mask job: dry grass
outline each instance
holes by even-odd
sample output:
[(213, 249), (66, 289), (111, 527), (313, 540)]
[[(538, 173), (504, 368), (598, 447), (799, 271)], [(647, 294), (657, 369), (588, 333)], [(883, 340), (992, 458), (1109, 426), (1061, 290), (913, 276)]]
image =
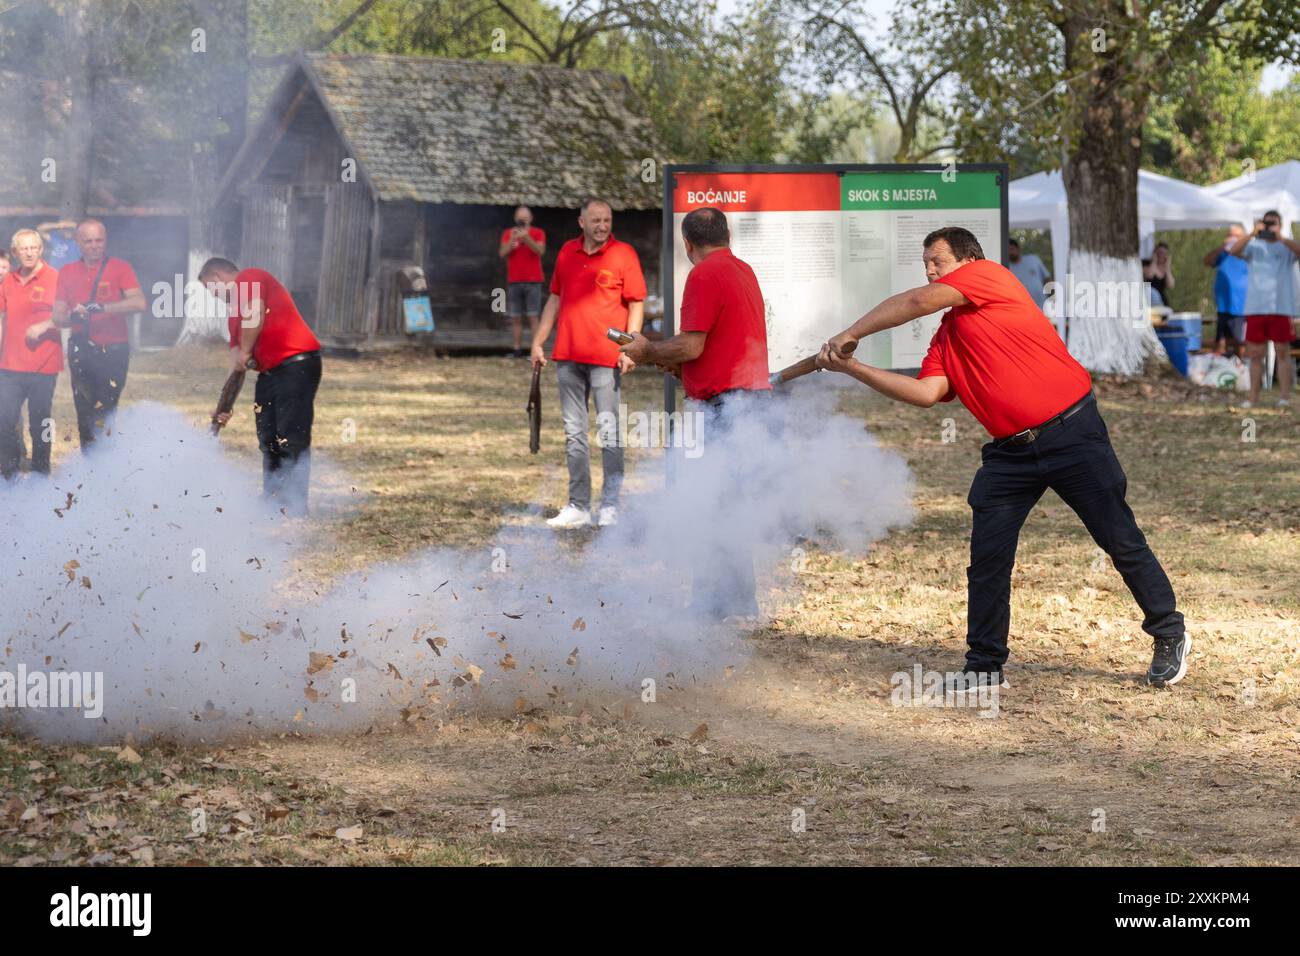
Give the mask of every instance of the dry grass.
[[(211, 751), (142, 744), (139, 764), (93, 748), (49, 747), (0, 735), (0, 861), (44, 862), (618, 863), (1263, 864), (1300, 862), (1296, 684), (1300, 651), (1300, 421), (1274, 409), (1253, 411), (1257, 441), (1242, 442), (1244, 414), (1212, 396), (1167, 383), (1100, 385), (1103, 409), (1130, 480), (1130, 502), (1172, 578), (1196, 644), (1189, 678), (1177, 688), (1156, 692), (1140, 683), (1150, 653), (1131, 598), (1070, 511), (1050, 495), (1034, 512), (1022, 535), (1014, 591), (1011, 681), (995, 720), (969, 709), (893, 707), (889, 678), (915, 664), (943, 670), (961, 661), (969, 487), (983, 433), (960, 408), (911, 409), (854, 392), (843, 405), (910, 462), (917, 476), (918, 519), (856, 560), (814, 552), (806, 573), (772, 580), (770, 625), (751, 635), (758, 663), (738, 678), (637, 708), (563, 701), (507, 719), (483, 715), (342, 739), (279, 738)], [(557, 410), (551, 399), (541, 455), (526, 454), (526, 364), (504, 359), (447, 360), (396, 355), (329, 363), (318, 407), (317, 445), (356, 486), (356, 510), (316, 522), (314, 563), (325, 574), (388, 559), (430, 543), (478, 547), (505, 521), (538, 520), (537, 508), (561, 505), (565, 481)], [(199, 420), (209, 412), (221, 379), (218, 354), (196, 351), (138, 357), (127, 395), (173, 403)], [(627, 400), (636, 409), (658, 400), (659, 379), (637, 373), (628, 379)], [(239, 420), (223, 439), (235, 453), (251, 454), (251, 422)], [(189, 835), (195, 807), (208, 812), (208, 834)], [(941, 441), (943, 418), (955, 419), (957, 442)], [(65, 379), (55, 414), (69, 420)], [(359, 824), (360, 839), (343, 840), (334, 831)], [(348, 418), (356, 423), (357, 441), (342, 440)], [(807, 832), (791, 830), (801, 812)]]

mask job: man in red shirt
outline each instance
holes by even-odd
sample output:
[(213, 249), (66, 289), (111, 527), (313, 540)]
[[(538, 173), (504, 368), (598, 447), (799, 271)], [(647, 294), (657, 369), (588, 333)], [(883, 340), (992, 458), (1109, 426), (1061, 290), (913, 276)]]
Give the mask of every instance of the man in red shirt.
[[(213, 295), (226, 304), (230, 339), (231, 370), (254, 368), (259, 372), (254, 394), (256, 432), (263, 460), (263, 495), (279, 503), (284, 514), (305, 515), (307, 511), (314, 401), (321, 377), (320, 344), (300, 314), (286, 288), (267, 271), (255, 268), (240, 269), (227, 259), (209, 258), (200, 271), (199, 279)], [(220, 420), (223, 425), (230, 417), (225, 414)]]
[[(684, 216), (681, 229), (687, 257), (692, 266), (683, 290), (679, 334), (660, 342), (652, 342), (639, 335), (619, 350), (637, 364), (653, 363), (680, 376), (686, 396), (706, 409), (705, 434), (724, 442), (733, 425), (770, 393), (764, 301), (754, 270), (731, 252), (727, 218), (719, 208), (701, 207)], [(709, 554), (695, 554), (693, 587), (695, 608), (713, 617), (750, 616), (758, 614), (751, 542), (744, 527), (737, 527), (714, 542)], [(732, 474), (737, 494), (743, 494), (744, 475)]]
[(107, 430), (118, 405), (127, 376), (130, 354), (127, 316), (145, 310), (145, 298), (132, 267), (123, 260), (106, 256), (106, 229), (100, 221), (86, 218), (77, 225), (74, 235), (83, 258), (61, 269), (51, 318), (52, 326), (74, 330), (68, 339), (67, 356), (81, 448), (85, 451), (95, 440), (96, 430)]
[(556, 364), (565, 434), (569, 484), (567, 506), (546, 523), (553, 528), (579, 528), (590, 524), (591, 485), (588, 438), (589, 424), (588, 395), (594, 399), (600, 425), (597, 437), (602, 448), (603, 482), (598, 525), (607, 526), (617, 523), (617, 506), (624, 470), (624, 455), (619, 440), (620, 375), (635, 366), (606, 335), (608, 327), (638, 333), (642, 325), (646, 287), (636, 250), (612, 236), (612, 210), (607, 202), (593, 198), (583, 202), (578, 220), (583, 235), (566, 243), (559, 251), (553, 271), (550, 292), (531, 349), (532, 365), (539, 368), (547, 364), (544, 345), (553, 328), (557, 332), (552, 357)]
[[(968, 650), (964, 672), (954, 681), (966, 688), (978, 683), (1002, 684), (1010, 620), (1010, 584), (1019, 532), (1031, 508), (1050, 487), (1080, 516), (1096, 543), (1108, 553), (1144, 613), (1143, 626), (1156, 645), (1146, 679), (1156, 687), (1179, 682), (1186, 672), (1190, 644), (1172, 587), (1125, 501), (1126, 479), (1093, 396), (1089, 373), (1073, 359), (1050, 323), (1009, 269), (985, 259), (975, 235), (957, 226), (934, 231), (925, 238), (923, 259), (929, 284), (888, 298), (826, 344), (819, 355), (819, 366), (844, 372), (891, 398), (926, 408), (957, 397), (994, 438), (982, 448), (982, 463), (968, 494), (974, 517), (968, 573)], [(942, 310), (947, 309), (916, 378), (872, 367), (844, 356), (843, 347), (868, 335)]]
[(23, 403), (27, 403), (30, 436), (32, 441), (31, 471), (42, 474), (49, 474), (53, 433), (51, 414), (53, 394), (58, 374), (63, 368), (63, 355), (59, 333), (49, 322), (57, 288), (58, 272), (42, 260), (44, 243), (39, 234), (33, 229), (23, 229), (14, 234), (11, 245), (18, 267), (7, 274), (0, 286), (0, 478), (11, 479), (17, 470), (20, 453), (16, 430)]
[(527, 315), (530, 325), (530, 332), (535, 335), (541, 308), (541, 293), (543, 280), (542, 257), (545, 253), (545, 234), (542, 229), (533, 227), (531, 210), (526, 206), (521, 205), (515, 209), (513, 228), (505, 230), (502, 234), (499, 247), (499, 256), (507, 260), (507, 309), (512, 324), (513, 352), (514, 357), (522, 357), (522, 318)]

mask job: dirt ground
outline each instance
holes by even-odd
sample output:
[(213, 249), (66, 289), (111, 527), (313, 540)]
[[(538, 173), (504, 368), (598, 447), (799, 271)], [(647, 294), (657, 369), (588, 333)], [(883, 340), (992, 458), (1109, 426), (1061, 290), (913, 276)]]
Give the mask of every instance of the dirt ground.
[[(365, 735), (325, 738), (285, 735), (203, 750), (150, 740), (106, 748), (50, 746), (0, 733), (0, 863), (443, 864), (928, 864), (932, 865), (1293, 864), (1300, 862), (1300, 420), (1285, 411), (1232, 409), (1223, 396), (1164, 381), (1097, 384), (1104, 414), (1129, 479), (1129, 500), (1175, 586), (1195, 644), (1188, 679), (1165, 691), (1142, 684), (1151, 649), (1130, 596), (1071, 511), (1048, 496), (1025, 525), (1014, 582), (1011, 681), (991, 719), (975, 707), (894, 706), (893, 674), (958, 666), (964, 650), (967, 493), (984, 433), (959, 406), (913, 409), (852, 390), (841, 405), (908, 461), (916, 476), (916, 520), (855, 559), (810, 549), (802, 569), (778, 571), (762, 599), (770, 619), (748, 635), (755, 663), (712, 684), (661, 692), (653, 705), (631, 698), (554, 699), (511, 714), (478, 713), (370, 729)], [(428, 545), (481, 546), (505, 520), (537, 520), (563, 503), (562, 433), (553, 417), (537, 457), (526, 454), (527, 363), (503, 358), (446, 359), (406, 354), (328, 361), (317, 413), (317, 446), (365, 496), (359, 510), (317, 521), (312, 537), (322, 575), (370, 565)], [(136, 357), (126, 395), (170, 403), (199, 420), (209, 412), (222, 378), (219, 353), (196, 349)], [(649, 408), (660, 394), (660, 378), (639, 372), (626, 379), (628, 405)], [(245, 413), (223, 439), (235, 454), (253, 455), (251, 416)], [(66, 378), (61, 380), (55, 420), (71, 420)], [(342, 439), (346, 419), (359, 427), (355, 443)], [(207, 832), (194, 833), (195, 810), (202, 810)]]

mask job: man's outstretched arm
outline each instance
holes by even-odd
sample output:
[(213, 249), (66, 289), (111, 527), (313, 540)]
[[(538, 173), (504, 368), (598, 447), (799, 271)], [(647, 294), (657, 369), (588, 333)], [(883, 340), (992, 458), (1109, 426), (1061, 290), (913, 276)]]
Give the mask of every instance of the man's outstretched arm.
[(843, 354), (843, 347), (850, 341), (857, 341), (873, 333), (898, 326), (914, 319), (957, 306), (970, 304), (969, 300), (957, 289), (944, 283), (936, 282), (927, 285), (902, 292), (887, 298), (860, 318), (847, 329), (830, 340), (830, 344), (837, 353)]
[(941, 401), (951, 388), (947, 376), (937, 375), (917, 378), (867, 365), (852, 358), (842, 358), (827, 342), (818, 356), (818, 367), (847, 374), (891, 399), (922, 407), (928, 408)]

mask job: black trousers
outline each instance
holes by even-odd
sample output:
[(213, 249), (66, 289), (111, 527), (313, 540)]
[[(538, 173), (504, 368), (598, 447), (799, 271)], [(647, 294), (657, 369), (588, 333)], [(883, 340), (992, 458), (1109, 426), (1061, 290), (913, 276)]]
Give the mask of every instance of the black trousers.
[(321, 377), (322, 367), (320, 355), (314, 352), (303, 359), (284, 363), (272, 369), (259, 373), (255, 389), (255, 416), (256, 430), (263, 461), (263, 494), (274, 500), (289, 514), (298, 515), (306, 514), (310, 476), (310, 450), (315, 398)]
[(1049, 487), (1077, 513), (1098, 545), (1109, 555), (1144, 614), (1143, 629), (1154, 637), (1182, 637), (1185, 625), (1168, 578), (1152, 551), (1125, 500), (1127, 482), (1095, 400), (1065, 421), (1042, 432), (1035, 441), (1022, 445), (986, 444), (982, 450), (982, 464), (973, 481), (968, 500), (973, 512), (968, 590), (967, 666), (978, 671), (1001, 667), (1007, 659), (1010, 618), (1010, 585), (1019, 533), (1031, 509)]
[(32, 443), (31, 471), (48, 475), (50, 468), (53, 428), (49, 430), (49, 440), (45, 439), (46, 422), (51, 418), (53, 395), (58, 375), (0, 370), (0, 477), (9, 480), (17, 470), (22, 451), (17, 430), (23, 403), (27, 402), (30, 438)]
[(71, 337), (68, 344), (68, 359), (70, 380), (77, 420), (80, 445), (83, 450), (94, 443), (97, 432), (111, 427), (126, 380), (130, 356), (129, 344), (117, 344), (100, 347), (83, 338)]

